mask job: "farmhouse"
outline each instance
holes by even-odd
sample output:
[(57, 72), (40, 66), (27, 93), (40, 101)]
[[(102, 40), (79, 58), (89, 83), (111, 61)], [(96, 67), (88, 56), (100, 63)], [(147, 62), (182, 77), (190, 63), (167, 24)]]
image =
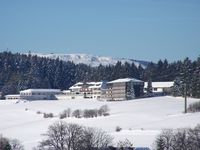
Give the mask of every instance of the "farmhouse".
[(144, 82), (140, 80), (133, 78), (122, 78), (124, 79), (119, 79), (112, 81), (108, 82), (107, 85), (108, 87), (105, 98), (106, 97), (109, 100), (126, 100), (133, 99), (139, 97), (143, 95), (143, 92)]
[[(157, 95), (161, 95), (170, 93), (171, 89), (173, 86), (174, 82), (172, 81), (168, 82), (152, 82), (152, 92)], [(144, 93), (148, 92), (147, 91), (148, 82), (145, 82), (144, 89)]]
[(56, 99), (55, 96), (56, 94), (60, 94), (61, 92), (61, 90), (57, 89), (26, 89), (28, 90), (20, 91), (20, 97), (21, 99), (32, 100), (51, 100)]

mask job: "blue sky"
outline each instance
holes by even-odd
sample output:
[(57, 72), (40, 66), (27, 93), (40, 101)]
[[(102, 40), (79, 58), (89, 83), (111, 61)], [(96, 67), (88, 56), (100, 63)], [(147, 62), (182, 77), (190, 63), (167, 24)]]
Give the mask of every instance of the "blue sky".
[(0, 0), (0, 52), (7, 49), (13, 52), (18, 52), (25, 53), (30, 50), (35, 53), (39, 52), (44, 53), (83, 53), (104, 56), (120, 57), (155, 61), (166, 58), (170, 61), (187, 58), (196, 59), (200, 54), (200, 0), (14, 0)]

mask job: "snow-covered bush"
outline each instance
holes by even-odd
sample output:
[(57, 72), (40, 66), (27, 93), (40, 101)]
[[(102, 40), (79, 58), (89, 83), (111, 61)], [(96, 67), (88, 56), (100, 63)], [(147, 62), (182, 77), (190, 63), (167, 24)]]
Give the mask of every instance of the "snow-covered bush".
[(111, 114), (107, 113), (104, 113), (103, 116), (109, 116)]
[(107, 105), (104, 105), (102, 106), (98, 109), (85, 109), (83, 112), (83, 117), (86, 118), (91, 118), (100, 116), (104, 115), (102, 116), (107, 116), (111, 114), (108, 113), (109, 109)]
[(43, 113), (43, 118), (48, 118), (48, 117), (47, 113)]
[(64, 111), (60, 113), (59, 118), (62, 119), (63, 119), (67, 117), (67, 113), (65, 109)]
[(60, 113), (59, 118), (62, 119), (67, 117), (71, 117), (71, 109), (69, 108)]
[(100, 107), (98, 111), (99, 116), (105, 115), (104, 114), (109, 112), (110, 109), (109, 108), (107, 105), (104, 105)]
[(62, 119), (66, 118), (66, 113), (60, 113), (59, 118)]
[(107, 116), (111, 114), (108, 113), (109, 109), (107, 105), (104, 105), (102, 106), (98, 109), (88, 109), (82, 110), (78, 109), (74, 110), (71, 114), (71, 110), (69, 107), (66, 111), (65, 109), (61, 114), (60, 112), (59, 118), (62, 119), (68, 117), (72, 117), (70, 116), (77, 118), (83, 118), (81, 117), (87, 118), (91, 118), (101, 116)]
[(36, 114), (42, 114), (42, 112), (41, 111), (37, 111)]
[(82, 116), (82, 111), (79, 109), (77, 109), (73, 111), (72, 116), (76, 118), (81, 118)]
[(188, 112), (199, 112), (200, 110), (200, 102), (196, 102), (191, 104), (190, 104), (188, 108)]
[(99, 116), (98, 115), (98, 110), (96, 109), (85, 109), (83, 112), (83, 117), (86, 118), (91, 118)]
[(43, 113), (43, 118), (53, 118), (54, 117), (53, 113)]
[(115, 130), (117, 132), (119, 132), (123, 129), (121, 127), (117, 126)]

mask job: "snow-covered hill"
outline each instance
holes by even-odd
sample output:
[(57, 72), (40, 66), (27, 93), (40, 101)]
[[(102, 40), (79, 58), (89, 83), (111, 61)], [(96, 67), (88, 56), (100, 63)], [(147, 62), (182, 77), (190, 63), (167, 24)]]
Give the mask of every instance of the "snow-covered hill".
[[(125, 101), (112, 102), (92, 100), (86, 100), (82, 99), (78, 100), (60, 100), (50, 101), (46, 100), (42, 101), (22, 102), (16, 103), (16, 101), (10, 100), (0, 100), (0, 134), (6, 137), (19, 139), (25, 147), (26, 150), (31, 150), (43, 138), (42, 134), (46, 132), (49, 125), (59, 120), (59, 114), (64, 110), (70, 107), (72, 111), (78, 109), (93, 109), (98, 108), (103, 105), (107, 105), (110, 109), (110, 116), (91, 118), (75, 118), (73, 117), (62, 119), (69, 123), (75, 123), (86, 126), (101, 128), (106, 131), (112, 136), (114, 137), (114, 144), (118, 141), (126, 138), (133, 142), (134, 146), (138, 147), (142, 146), (151, 148), (152, 144), (155, 140), (155, 138), (163, 128), (172, 128), (193, 127), (200, 123), (200, 112), (183, 114), (184, 106), (184, 98), (167, 97), (156, 97), (141, 99)], [(55, 117), (53, 118), (43, 118), (43, 114), (37, 114), (38, 111), (49, 113), (53, 113)], [(200, 100), (189, 98), (187, 103), (189, 104)], [(115, 131), (117, 125), (123, 129), (119, 132)]]
[(105, 66), (108, 65), (114, 65), (119, 61), (123, 63), (127, 62), (129, 63), (133, 63), (138, 67), (140, 65), (144, 68), (146, 67), (148, 63), (147, 61), (143, 61), (131, 59), (119, 58), (106, 57), (100, 56), (96, 56), (88, 54), (52, 54), (54, 53), (49, 54), (35, 53), (31, 55), (36, 55), (42, 57), (47, 57), (53, 59), (59, 58), (60, 60), (67, 61), (71, 61), (77, 64), (81, 63), (89, 65), (93, 67), (99, 66), (101, 64)]

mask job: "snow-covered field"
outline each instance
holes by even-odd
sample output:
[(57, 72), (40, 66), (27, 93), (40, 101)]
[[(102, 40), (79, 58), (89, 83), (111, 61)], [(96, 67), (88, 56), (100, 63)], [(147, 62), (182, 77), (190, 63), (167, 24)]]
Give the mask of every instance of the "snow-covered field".
[[(65, 109), (70, 108), (73, 110), (78, 109), (87, 109), (98, 108), (103, 105), (108, 105), (110, 109), (110, 116), (104, 117), (91, 118), (87, 119), (83, 118), (79, 119), (75, 118), (67, 118), (62, 120), (72, 123), (76, 123), (87, 126), (101, 128), (106, 131), (114, 137), (114, 141), (122, 140), (127, 138), (133, 142), (134, 146), (138, 146), (151, 147), (154, 140), (157, 134), (159, 134), (160, 130), (164, 128), (170, 128), (193, 127), (200, 123), (200, 113), (190, 113), (186, 114), (182, 113), (184, 108), (184, 98), (176, 98), (165, 96), (167, 97), (158, 97), (126, 101), (112, 102), (101, 101), (91, 100), (79, 100), (45, 101), (39, 101), (25, 102), (16, 103), (16, 101), (6, 101), (4, 100), (0, 101), (0, 133), (7, 137), (12, 138), (16, 138), (20, 140), (25, 147), (26, 150), (31, 150), (35, 145), (36, 147), (38, 143), (42, 138), (41, 134), (47, 131), (48, 126), (59, 119), (58, 115)], [(56, 116), (53, 118), (49, 118), (45, 119), (42, 114), (36, 114), (37, 111), (52, 113)], [(122, 131), (118, 132), (115, 131), (117, 125), (122, 128)], [(198, 100), (189, 98), (188, 103), (191, 103)]]

